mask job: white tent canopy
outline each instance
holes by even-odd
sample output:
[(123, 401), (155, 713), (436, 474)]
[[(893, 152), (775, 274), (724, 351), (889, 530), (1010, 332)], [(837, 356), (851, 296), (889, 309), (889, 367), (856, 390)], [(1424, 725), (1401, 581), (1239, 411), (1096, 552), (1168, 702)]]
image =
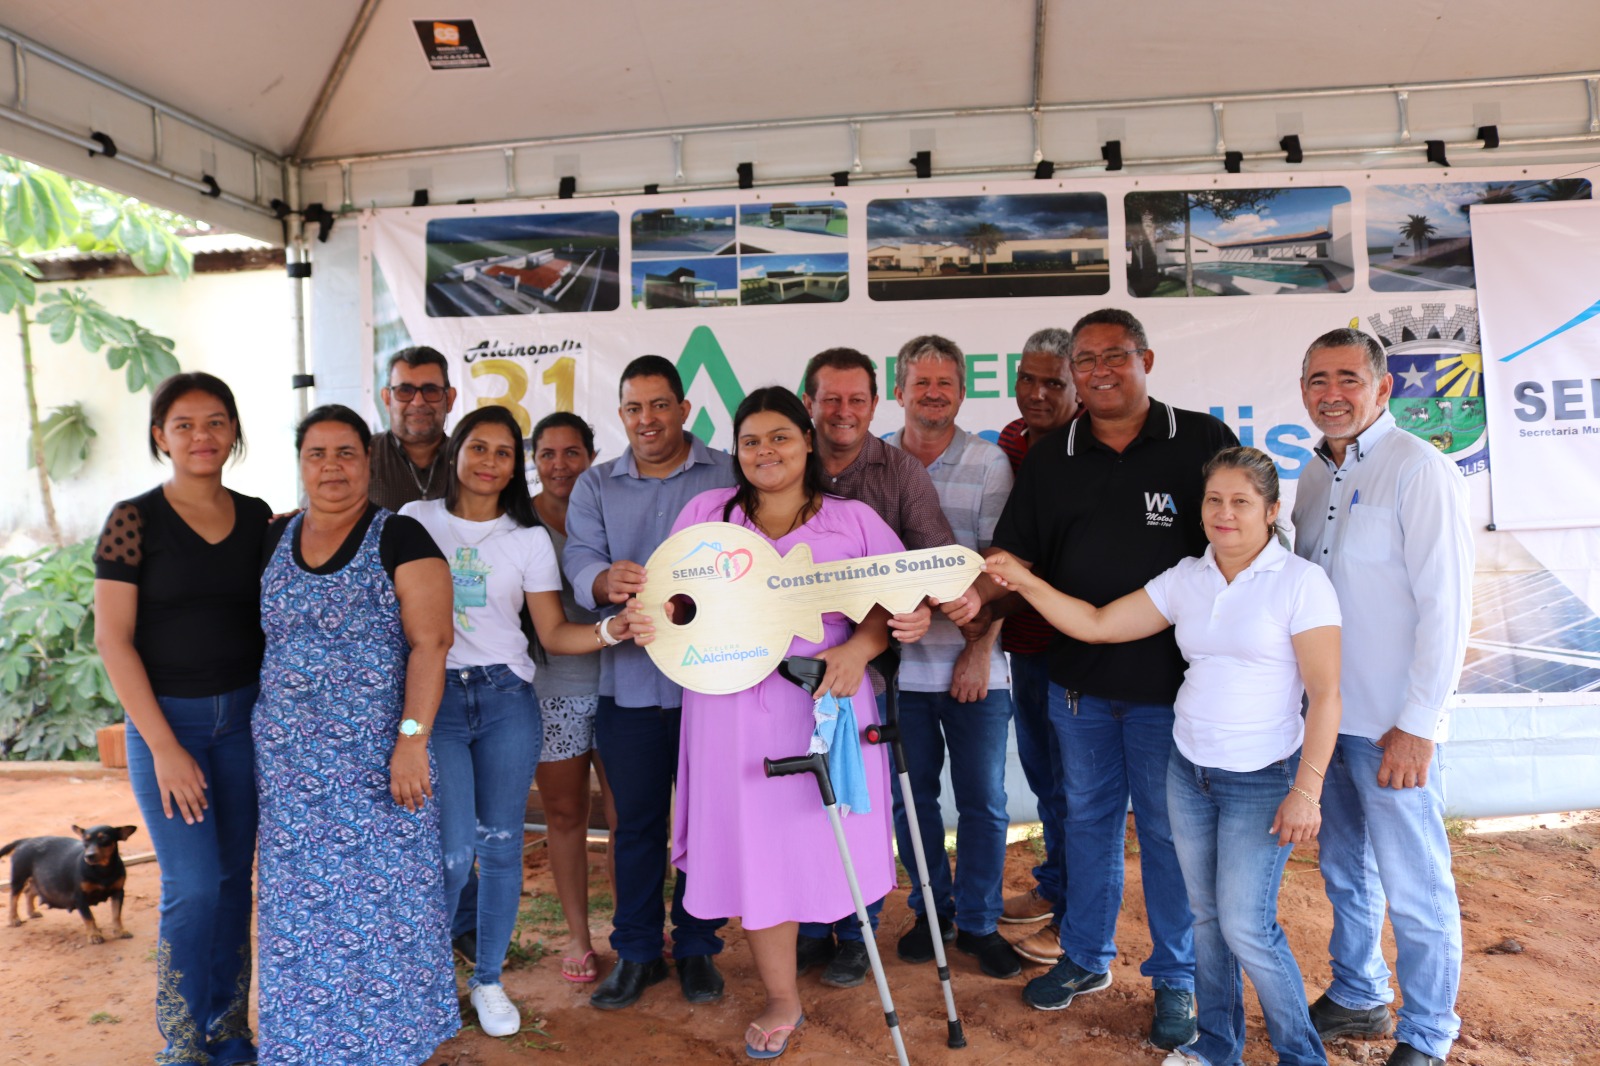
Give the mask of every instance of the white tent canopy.
[[(282, 239), (270, 202), (342, 208), (410, 204), (421, 189), (435, 202), (555, 196), (562, 176), (574, 177), (578, 194), (735, 185), (738, 164), (751, 162), (756, 184), (813, 183), (841, 170), (860, 180), (912, 177), (911, 156), (928, 150), (933, 177), (1031, 173), (1041, 159), (1061, 169), (1103, 167), (1102, 144), (1117, 141), (1129, 169), (1221, 171), (1225, 151), (1240, 151), (1245, 169), (1288, 168), (1280, 138), (1298, 135), (1307, 160), (1322, 168), (1423, 164), (1426, 141), (1441, 141), (1453, 165), (1600, 158), (1600, 79), (1593, 44), (1600, 36), (1600, 6), (1584, 0), (1552, 0), (1523, 15), (1488, 0), (1357, 0), (1319, 7), (1268, 0), (1222, 0), (1202, 8), (1145, 0), (1112, 5), (1074, 0), (865, 2), (822, 0), (796, 8), (715, 0), (689, 5), (603, 0), (582, 4), (322, 0), (260, 5), (98, 0), (46, 5), (0, 0), (0, 82), (13, 90), (0, 108), (0, 148), (259, 237)], [(430, 69), (414, 21), (473, 19), (490, 66), (476, 69)], [(1478, 130), (1495, 126), (1501, 147), (1484, 149)], [(110, 139), (119, 154), (108, 160), (96, 133)]]

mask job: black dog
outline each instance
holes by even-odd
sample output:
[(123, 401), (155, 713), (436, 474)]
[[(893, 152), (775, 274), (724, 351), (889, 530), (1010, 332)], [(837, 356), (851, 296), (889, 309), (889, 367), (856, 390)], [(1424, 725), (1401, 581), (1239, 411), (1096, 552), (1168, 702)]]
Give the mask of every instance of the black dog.
[(119, 854), (119, 843), (136, 832), (137, 827), (100, 825), (86, 830), (73, 826), (80, 839), (57, 837), (23, 838), (0, 847), (0, 858), (13, 852), (9, 926), (22, 925), (18, 915), (19, 898), (27, 897), (29, 919), (41, 917), (36, 904), (41, 900), (51, 908), (76, 910), (84, 922), (89, 944), (100, 944), (105, 940), (89, 908), (110, 898), (112, 905), (112, 937), (129, 939), (132, 935), (123, 929), (121, 918), (124, 896), (125, 868)]

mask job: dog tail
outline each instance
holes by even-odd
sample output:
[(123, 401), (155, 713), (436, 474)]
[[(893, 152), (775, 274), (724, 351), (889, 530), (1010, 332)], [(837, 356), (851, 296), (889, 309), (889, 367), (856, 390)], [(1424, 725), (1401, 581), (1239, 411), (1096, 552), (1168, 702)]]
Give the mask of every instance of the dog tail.
[(27, 838), (22, 838), (6, 844), (0, 848), (0, 858), (2, 858), (11, 852)]

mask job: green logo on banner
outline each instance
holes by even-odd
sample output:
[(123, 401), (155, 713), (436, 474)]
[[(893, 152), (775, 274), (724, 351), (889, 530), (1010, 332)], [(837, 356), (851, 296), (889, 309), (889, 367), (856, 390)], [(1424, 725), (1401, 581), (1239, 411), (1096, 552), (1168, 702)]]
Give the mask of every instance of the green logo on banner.
[[(711, 383), (724, 407), (731, 427), (732, 417), (746, 395), (719, 342), (710, 327), (700, 326), (694, 329), (684, 347), (677, 365), (687, 395), (698, 375), (703, 369), (710, 377)], [(715, 421), (707, 408), (700, 407), (689, 430), (703, 442), (710, 443), (715, 433)]]

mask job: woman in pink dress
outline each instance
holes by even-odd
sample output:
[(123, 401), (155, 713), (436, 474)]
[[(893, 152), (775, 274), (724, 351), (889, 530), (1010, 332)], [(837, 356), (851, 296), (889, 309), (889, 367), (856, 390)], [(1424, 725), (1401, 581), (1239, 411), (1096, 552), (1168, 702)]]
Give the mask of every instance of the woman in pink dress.
[[(685, 906), (698, 917), (740, 916), (767, 994), (767, 1006), (746, 1031), (746, 1052), (751, 1058), (777, 1058), (803, 1018), (794, 964), (799, 921), (833, 922), (854, 910), (836, 845), (814, 781), (809, 775), (767, 779), (761, 760), (805, 754), (815, 725), (810, 696), (775, 672), (752, 688), (728, 696), (685, 692), (674, 836), (673, 864), (690, 874)], [(706, 492), (688, 502), (673, 531), (702, 522), (730, 521), (762, 534), (781, 555), (805, 543), (818, 563), (902, 551), (904, 546), (878, 515), (865, 504), (825, 495), (821, 460), (813, 449), (813, 426), (797, 396), (776, 385), (752, 392), (735, 412), (736, 488)], [(794, 638), (787, 654), (814, 656), (828, 663), (819, 691), (852, 698), (860, 727), (876, 721), (876, 704), (865, 666), (888, 645), (887, 612), (878, 607), (858, 626), (841, 613), (824, 614), (822, 644)], [(884, 749), (867, 745), (863, 751), (871, 811), (852, 811), (843, 821), (864, 899), (882, 899), (895, 885), (888, 765)]]

